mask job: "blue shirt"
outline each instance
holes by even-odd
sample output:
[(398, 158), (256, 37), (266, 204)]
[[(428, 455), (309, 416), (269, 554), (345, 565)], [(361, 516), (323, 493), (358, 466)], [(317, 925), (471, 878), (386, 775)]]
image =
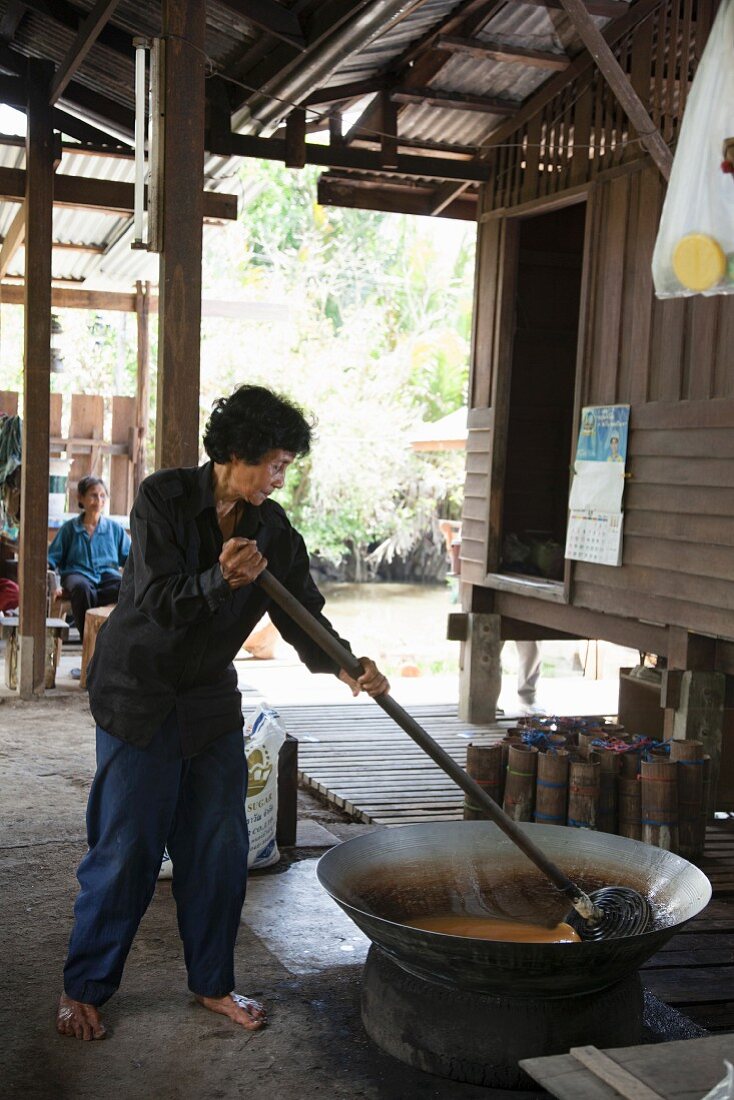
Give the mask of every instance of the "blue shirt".
[(101, 516), (93, 536), (89, 535), (83, 524), (83, 516), (82, 514), (62, 524), (48, 550), (48, 563), (61, 574), (62, 579), (68, 573), (78, 573), (99, 585), (104, 574), (119, 574), (119, 567), (125, 564), (130, 548), (130, 538), (119, 523), (105, 516)]

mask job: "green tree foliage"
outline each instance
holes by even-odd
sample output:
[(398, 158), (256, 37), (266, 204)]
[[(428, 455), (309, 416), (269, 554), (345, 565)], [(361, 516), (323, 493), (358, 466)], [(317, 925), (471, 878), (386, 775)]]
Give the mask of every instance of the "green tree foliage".
[(209, 255), (210, 291), (237, 280), (247, 297), (280, 301), (283, 320), (272, 325), (212, 321), (206, 325), (205, 362), (217, 364), (204, 405), (238, 381), (260, 381), (288, 393), (316, 415), (317, 429), (313, 453), (293, 471), (282, 497), (313, 551), (337, 563), (347, 555), (357, 571), (369, 548), (381, 543), (400, 554), (425, 533), (436, 510), (455, 516), (463, 477), (463, 455), (415, 455), (408, 446), (410, 432), (421, 420), (435, 420), (459, 407), (465, 398), (468, 363), (474, 237), (473, 228), (416, 218), (320, 206), (316, 197), (317, 170), (289, 171), (279, 166), (247, 164), (241, 172), (245, 196), (240, 224), (230, 229), (226, 247), (218, 233)]

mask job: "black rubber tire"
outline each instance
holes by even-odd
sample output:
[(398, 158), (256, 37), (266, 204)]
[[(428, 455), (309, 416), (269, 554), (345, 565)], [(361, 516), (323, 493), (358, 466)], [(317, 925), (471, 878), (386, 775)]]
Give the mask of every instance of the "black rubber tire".
[(634, 1045), (642, 1037), (643, 995), (639, 975), (633, 975), (602, 991), (579, 996), (549, 999), (489, 996), (463, 992), (416, 977), (404, 970), (373, 944), (365, 966), (362, 993), (362, 1020), (368, 1034), (382, 1049), (411, 1066), (456, 1081), (509, 1090), (538, 1088), (537, 1084), (517, 1065), (521, 1059), (567, 1052), (570, 1047), (592, 1044), (599, 1047)]

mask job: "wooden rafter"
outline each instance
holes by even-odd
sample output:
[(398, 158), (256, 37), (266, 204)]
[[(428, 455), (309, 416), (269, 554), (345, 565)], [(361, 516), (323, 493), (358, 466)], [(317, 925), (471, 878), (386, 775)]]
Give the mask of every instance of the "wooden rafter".
[[(489, 166), (472, 159), (459, 160), (446, 158), (399, 154), (395, 158), (394, 171), (401, 176), (427, 179), (484, 182), (489, 178)], [(369, 172), (386, 171), (380, 153), (346, 146), (335, 147), (307, 143), (304, 147), (305, 163), (330, 168)], [(232, 134), (228, 149), (230, 155), (281, 161), (286, 158), (286, 140)], [(209, 140), (207, 144), (209, 153), (217, 156), (220, 152)], [(0, 169), (0, 185), (3, 177), (4, 170)]]
[[(506, 0), (467, 0), (461, 7), (409, 48), (393, 66), (393, 83), (404, 91), (428, 86), (450, 59), (450, 54), (437, 48), (438, 40), (445, 35), (473, 36), (504, 4)], [(380, 113), (378, 103), (373, 102), (365, 110), (346, 135), (347, 144), (365, 134), (379, 129)]]
[(80, 25), (75, 39), (60, 64), (53, 79), (50, 94), (50, 101), (52, 105), (56, 103), (83, 62), (92, 47), (97, 40), (118, 4), (120, 0), (98, 0)]
[(576, 30), (630, 121), (636, 129), (642, 143), (667, 181), (670, 176), (673, 157), (670, 149), (652, 120), (646, 108), (598, 28), (589, 15), (582, 0), (559, 0)]
[(0, 279), (5, 277), (15, 255), (24, 242), (26, 229), (26, 207), (24, 202), (19, 208), (14, 217), (3, 240), (0, 252)]
[(452, 53), (457, 53), (477, 58), (509, 63), (519, 63), (532, 67), (553, 71), (565, 71), (571, 60), (563, 53), (537, 50), (504, 43), (499, 39), (486, 38), (480, 39), (442, 36), (437, 43), (439, 49)]
[(222, 0), (223, 4), (232, 11), (240, 15), (250, 23), (300, 50), (305, 50), (306, 44), (300, 22), (296, 13), (271, 0)]
[(26, 13), (27, 9), (26, 5), (19, 0), (10, 0), (0, 23), (0, 37), (4, 42), (8, 42), (12, 40), (20, 24)]
[(394, 102), (404, 104), (414, 103), (419, 105), (502, 115), (512, 115), (518, 110), (518, 103), (497, 97), (488, 97), (425, 87), (417, 87), (412, 89), (396, 88), (389, 95)]
[(55, 107), (52, 114), (54, 129), (85, 144), (107, 147), (132, 154), (132, 147), (124, 145), (101, 130)]
[[(57, 175), (55, 179), (53, 201), (55, 205), (102, 210), (112, 214), (130, 214), (133, 210), (133, 184), (116, 181), (64, 175)], [(223, 220), (235, 220), (237, 215), (237, 196), (204, 191), (204, 219)], [(26, 175), (23, 169), (0, 168), (0, 201), (21, 202), (25, 195)]]
[[(44, 0), (23, 0), (24, 7), (76, 33), (87, 17), (88, 12), (75, 6), (67, 0), (52, 0), (48, 2)], [(133, 51), (132, 36), (120, 28), (108, 24), (102, 30), (97, 40), (100, 44), (111, 50), (124, 56), (132, 62)]]
[[(441, 188), (435, 189), (423, 185), (411, 186), (404, 183), (394, 183), (388, 179), (377, 180), (366, 180), (348, 177), (344, 178), (325, 173), (320, 179), (318, 185), (318, 201), (323, 205), (430, 216), (443, 196)], [(462, 193), (441, 206), (441, 216), (471, 221), (476, 220), (476, 193)]]
[[(583, 5), (588, 15), (611, 19), (617, 19), (625, 15), (629, 11), (630, 5), (626, 0), (583, 0)], [(558, 10), (565, 8), (561, 0), (513, 0), (513, 2), (528, 4), (535, 6)]]

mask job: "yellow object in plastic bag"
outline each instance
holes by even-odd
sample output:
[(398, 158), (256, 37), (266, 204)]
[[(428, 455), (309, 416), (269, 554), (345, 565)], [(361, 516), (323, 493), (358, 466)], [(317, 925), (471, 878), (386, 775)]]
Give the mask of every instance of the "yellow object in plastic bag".
[(725, 275), (727, 268), (727, 262), (725, 254), (718, 242), (710, 235), (702, 233), (689, 233), (679, 240), (674, 250), (672, 262), (675, 275), (684, 287), (697, 292), (708, 290), (716, 285)]

